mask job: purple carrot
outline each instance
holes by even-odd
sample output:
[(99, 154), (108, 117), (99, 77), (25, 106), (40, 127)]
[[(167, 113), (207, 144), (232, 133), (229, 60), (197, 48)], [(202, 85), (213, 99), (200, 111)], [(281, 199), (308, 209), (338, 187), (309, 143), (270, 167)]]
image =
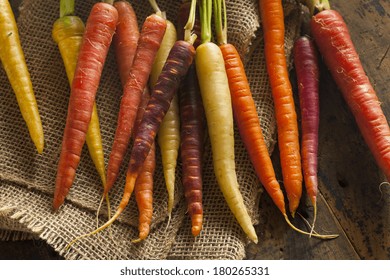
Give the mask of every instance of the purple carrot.
[(302, 141), (301, 145), (302, 165), (305, 185), (307, 193), (314, 207), (314, 214), (313, 227), (315, 222), (317, 209), (316, 208), (316, 200), (318, 189), (318, 179), (317, 175), (318, 167), (318, 139), (319, 117), (319, 73), (317, 53), (316, 47), (313, 41), (307, 37), (303, 36), (296, 40), (294, 47), (294, 61), (297, 77), (300, 103), (301, 113)]

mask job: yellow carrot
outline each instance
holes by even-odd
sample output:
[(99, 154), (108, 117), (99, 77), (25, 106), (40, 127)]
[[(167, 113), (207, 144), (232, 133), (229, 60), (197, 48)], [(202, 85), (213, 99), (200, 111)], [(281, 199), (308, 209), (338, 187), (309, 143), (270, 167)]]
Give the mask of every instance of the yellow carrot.
[(8, 0), (0, 0), (0, 58), (16, 97), (22, 116), (26, 123), (32, 140), (36, 147), (38, 153), (42, 153), (44, 146), (44, 138), (41, 120), (31, 81), (29, 72), (27, 68), (23, 51), (21, 47), (17, 25), (10, 5)]
[(228, 205), (245, 233), (253, 242), (257, 243), (258, 239), (250, 217), (245, 206), (242, 195), (240, 192), (235, 169), (234, 142), (233, 115), (232, 111), (231, 98), (224, 60), (220, 48), (215, 44), (210, 42), (211, 34), (211, 0), (203, 0), (201, 7), (201, 14), (202, 44), (197, 48), (195, 60), (203, 104), (205, 111), (212, 151), (214, 170), (218, 183)]

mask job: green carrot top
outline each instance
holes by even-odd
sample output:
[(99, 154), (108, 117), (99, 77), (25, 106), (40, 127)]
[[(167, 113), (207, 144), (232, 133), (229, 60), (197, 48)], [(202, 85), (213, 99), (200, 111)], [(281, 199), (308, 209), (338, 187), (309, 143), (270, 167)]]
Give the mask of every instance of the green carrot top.
[(201, 39), (202, 43), (210, 42), (211, 40), (211, 26), (212, 6), (212, 1), (214, 0), (201, 0), (200, 11), (201, 31)]
[(74, 13), (75, 0), (60, 0), (60, 16), (61, 18), (65, 16), (73, 15)]
[[(225, 0), (213, 0), (214, 12), (214, 18), (215, 26), (216, 30), (217, 42), (220, 45), (227, 44), (227, 24), (226, 9), (226, 5)], [(223, 15), (222, 13), (223, 10)]]

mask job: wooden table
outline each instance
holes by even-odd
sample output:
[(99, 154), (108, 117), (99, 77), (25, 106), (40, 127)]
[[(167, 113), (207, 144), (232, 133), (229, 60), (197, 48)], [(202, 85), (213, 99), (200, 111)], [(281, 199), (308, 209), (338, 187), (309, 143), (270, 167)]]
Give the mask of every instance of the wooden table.
[[(335, 240), (323, 241), (299, 234), (289, 229), (268, 195), (264, 194), (260, 200), (261, 218), (257, 230), (260, 241), (258, 245), (250, 244), (247, 248), (247, 259), (390, 259), (390, 185), (379, 186), (386, 179), (377, 167), (374, 160), (360, 134), (349, 110), (326, 68), (322, 65), (321, 71), (319, 163), (320, 194), (318, 204), (318, 217), (316, 228), (320, 233), (337, 233), (341, 235)], [(343, 15), (349, 27), (352, 37), (365, 69), (373, 84), (382, 103), (383, 110), (390, 120), (390, 51), (390, 0), (332, 0), (331, 5)], [(48, 246), (42, 241), (19, 241), (17, 242), (0, 242), (0, 259), (56, 259), (61, 258)], [(312, 208), (308, 201), (303, 201), (299, 211), (306, 218), (312, 219)], [(273, 152), (273, 160), (280, 178), (280, 165), (278, 159), (278, 149)], [(301, 219), (296, 217), (293, 223), (302, 228), (306, 227)], [(16, 9), (21, 0), (10, 1)], [(291, 73), (291, 80), (295, 79), (294, 73)]]

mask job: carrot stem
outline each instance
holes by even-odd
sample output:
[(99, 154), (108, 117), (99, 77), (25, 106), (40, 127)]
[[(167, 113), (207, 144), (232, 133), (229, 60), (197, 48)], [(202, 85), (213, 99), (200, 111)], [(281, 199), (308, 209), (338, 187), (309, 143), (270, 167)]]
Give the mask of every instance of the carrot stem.
[(69, 15), (73, 15), (74, 13), (75, 0), (60, 0), (60, 17), (69, 16)]
[(165, 12), (161, 11), (156, 1), (154, 0), (149, 0), (149, 2), (156, 14), (164, 18), (165, 19), (166, 19), (166, 15)]
[(211, 26), (212, 6), (212, 0), (203, 0), (201, 1), (200, 10), (201, 28), (202, 30), (201, 35), (201, 39), (202, 43), (210, 42), (211, 40)]
[[(227, 43), (227, 27), (226, 8), (226, 4), (224, 0), (213, 0), (215, 17), (214, 15), (214, 17), (216, 32), (218, 45), (228, 44)], [(223, 11), (223, 16), (222, 14)]]
[(102, 1), (102, 2), (113, 5), (114, 1), (115, 0), (106, 0)]
[(185, 26), (184, 27), (184, 40), (191, 43), (192, 44), (194, 43), (197, 37), (197, 35), (193, 33), (192, 34), (193, 27), (194, 29), (196, 10), (196, 0), (192, 0), (189, 14), (188, 20)]
[(314, 15), (324, 10), (329, 10), (330, 8), (330, 4), (328, 0), (301, 0), (302, 3), (308, 7), (311, 15)]

